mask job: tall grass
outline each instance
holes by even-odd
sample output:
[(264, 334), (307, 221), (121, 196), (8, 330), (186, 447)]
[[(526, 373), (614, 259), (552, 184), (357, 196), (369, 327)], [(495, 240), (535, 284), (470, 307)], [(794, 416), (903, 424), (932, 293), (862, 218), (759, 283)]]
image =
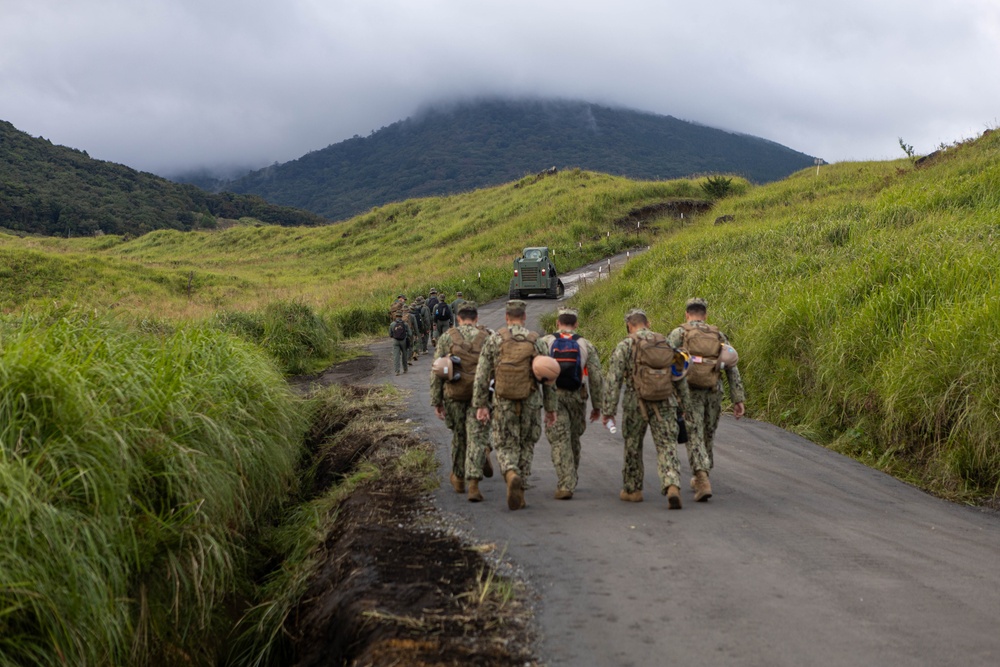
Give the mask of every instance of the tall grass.
[[(906, 162), (825, 165), (817, 178), (812, 170), (724, 201), (712, 215), (662, 241), (608, 281), (588, 288), (578, 300), (584, 325), (606, 350), (622, 335), (621, 315), (631, 306), (645, 307), (660, 330), (683, 322), (684, 300), (696, 294), (709, 300), (710, 318), (728, 332), (740, 352), (750, 415), (783, 425), (944, 495), (963, 499), (997, 494), (1000, 477), (1000, 315), (1000, 136), (994, 132), (974, 142), (952, 147), (921, 170)], [(716, 226), (712, 220), (722, 214), (734, 215), (735, 222)]]
[(304, 414), (270, 361), (252, 347), (208, 326), (181, 326), (150, 334), (118, 319), (58, 311), (1, 322), (0, 331), (0, 529), (5, 544), (0, 553), (0, 665), (49, 664), (176, 664), (202, 661), (215, 650), (213, 637), (224, 599), (239, 586), (247, 541), (256, 521), (274, 510), (292, 487), (304, 429)]

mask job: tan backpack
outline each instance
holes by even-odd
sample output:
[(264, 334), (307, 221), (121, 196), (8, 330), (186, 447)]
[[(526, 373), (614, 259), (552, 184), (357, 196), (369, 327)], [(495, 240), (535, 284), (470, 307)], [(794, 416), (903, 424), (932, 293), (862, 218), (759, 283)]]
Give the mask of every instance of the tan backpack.
[(690, 387), (700, 389), (717, 389), (721, 376), (721, 371), (718, 359), (722, 349), (722, 338), (717, 326), (710, 325), (698, 326), (691, 323), (681, 325), (684, 330), (683, 343), (683, 348), (691, 357), (687, 375), (687, 380)]
[(536, 390), (536, 381), (532, 373), (531, 363), (537, 352), (535, 345), (538, 335), (533, 332), (523, 335), (514, 336), (506, 327), (499, 332), (501, 339), (498, 360), (494, 375), (496, 396), (508, 400), (525, 400)]
[(471, 341), (466, 340), (458, 328), (450, 328), (447, 333), (452, 341), (450, 354), (460, 359), (458, 369), (460, 376), (458, 380), (445, 383), (443, 392), (448, 399), (460, 401), (471, 401), (473, 396), (474, 382), (479, 359), (482, 348), (488, 337), (488, 332), (480, 326), (478, 333)]
[(664, 335), (655, 333), (647, 337), (641, 337), (636, 334), (629, 335), (633, 340), (633, 386), (638, 397), (644, 401), (663, 401), (669, 399), (674, 392), (671, 368), (676, 353)]

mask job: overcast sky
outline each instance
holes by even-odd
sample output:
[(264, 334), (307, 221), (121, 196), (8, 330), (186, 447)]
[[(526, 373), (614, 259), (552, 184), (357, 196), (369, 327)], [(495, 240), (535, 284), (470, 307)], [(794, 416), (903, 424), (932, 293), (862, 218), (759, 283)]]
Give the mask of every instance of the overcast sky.
[(1000, 0), (714, 0), (710, 2), (651, 0), (0, 0), (0, 118), (35, 136), (88, 151), (90, 156), (164, 174), (201, 166), (258, 166), (284, 161), (405, 118), (429, 102), (493, 94), (569, 98), (648, 111), (760, 136), (830, 161), (900, 158), (899, 136), (924, 154), (944, 143), (975, 136), (1000, 122)]

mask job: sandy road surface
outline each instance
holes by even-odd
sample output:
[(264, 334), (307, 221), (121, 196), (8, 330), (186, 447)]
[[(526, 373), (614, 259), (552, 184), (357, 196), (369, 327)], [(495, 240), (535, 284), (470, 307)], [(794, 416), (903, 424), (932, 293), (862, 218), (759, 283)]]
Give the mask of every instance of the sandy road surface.
[[(668, 511), (665, 498), (657, 494), (654, 450), (648, 436), (644, 447), (646, 503), (620, 502), (622, 439), (593, 423), (584, 436), (579, 488), (571, 501), (554, 501), (555, 477), (545, 436), (538, 443), (526, 510), (508, 512), (500, 475), (482, 483), (485, 503), (471, 504), (448, 485), (450, 434), (430, 409), (427, 390), (430, 359), (423, 356), (406, 376), (394, 377), (381, 362), (370, 380), (389, 381), (410, 392), (408, 416), (421, 423), (424, 433), (439, 444), (442, 484), (436, 499), (442, 510), (459, 516), (475, 539), (498, 544), (525, 571), (539, 595), (540, 658), (549, 665), (1000, 665), (1000, 521), (996, 514), (947, 503), (766, 423), (724, 417), (717, 438), (712, 500), (695, 504), (685, 488), (683, 511)], [(481, 308), (481, 321), (494, 329), (503, 323), (501, 300)], [(529, 301), (529, 326), (556, 302)], [(389, 347), (379, 343), (374, 352), (385, 360)], [(675, 323), (653, 322), (662, 331)], [(572, 294), (573, 278), (562, 276)]]

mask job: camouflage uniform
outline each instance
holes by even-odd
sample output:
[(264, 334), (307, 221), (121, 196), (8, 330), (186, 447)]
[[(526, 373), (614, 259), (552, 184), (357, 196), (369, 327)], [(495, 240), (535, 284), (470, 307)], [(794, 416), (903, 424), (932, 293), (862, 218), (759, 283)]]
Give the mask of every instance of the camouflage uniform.
[(408, 351), (412, 361), (416, 361), (418, 356), (417, 346), (421, 333), (421, 327), (419, 309), (415, 304), (408, 308), (404, 315), (404, 319), (410, 327), (411, 334), (408, 340)]
[[(553, 412), (557, 410), (557, 398), (553, 387), (545, 385), (540, 392), (536, 383), (535, 389), (528, 398), (520, 401), (495, 397), (491, 415), (493, 444), (502, 474), (512, 471), (525, 481), (530, 474), (535, 445), (541, 434), (542, 425), (539, 410), (544, 405), (546, 411)], [(491, 381), (499, 359), (501, 336), (502, 329), (491, 335), (483, 347), (476, 375), (473, 402), (475, 408), (488, 407)], [(523, 326), (515, 324), (508, 328), (513, 335), (527, 335), (531, 332)], [(547, 356), (549, 352), (539, 338), (535, 343), (537, 354)]]
[[(711, 470), (714, 465), (713, 447), (715, 434), (722, 410), (722, 384), (720, 376), (719, 385), (713, 389), (690, 388), (691, 405), (685, 416), (688, 429), (703, 451), (704, 460), (695, 461), (691, 443), (688, 443), (689, 461), (693, 471), (700, 469)], [(730, 399), (733, 404), (745, 402), (745, 391), (738, 368), (734, 366), (724, 368), (729, 387)], [(674, 329), (668, 336), (668, 342), (675, 347), (682, 347), (685, 329), (681, 326)], [(703, 329), (709, 327), (705, 321), (693, 320), (689, 323)], [(726, 336), (720, 331), (720, 338), (724, 344), (729, 344)]]
[[(391, 337), (391, 332), (395, 319), (392, 325), (391, 323), (389, 329), (391, 339), (393, 344), (393, 365), (395, 373), (399, 374), (401, 370), (405, 374), (408, 370), (408, 365), (407, 344), (411, 334), (409, 326), (404, 319), (403, 323), (407, 330), (406, 339), (400, 340)], [(398, 314), (398, 319), (402, 319), (400, 314)]]
[[(546, 435), (551, 447), (552, 461), (557, 474), (557, 488), (574, 491), (578, 481), (578, 473), (581, 451), (580, 439), (587, 426), (586, 403), (589, 395), (593, 409), (600, 410), (603, 390), (603, 374), (598, 352), (590, 342), (581, 337), (577, 341), (581, 348), (586, 348), (586, 380), (581, 388), (574, 391), (556, 388), (558, 408), (556, 421), (554, 425), (546, 429)], [(550, 334), (541, 339), (547, 350), (550, 350), (556, 334)]]
[[(623, 490), (628, 493), (643, 490), (644, 467), (642, 457), (642, 444), (648, 424), (657, 453), (657, 469), (661, 484), (661, 492), (665, 494), (669, 486), (680, 486), (679, 463), (676, 450), (678, 434), (677, 413), (679, 406), (689, 404), (689, 392), (686, 380), (675, 381), (673, 395), (665, 401), (644, 401), (645, 415), (633, 384), (633, 339), (628, 337), (617, 345), (611, 357), (605, 384), (602, 412), (606, 415), (616, 414), (622, 383), (625, 387), (623, 402), (622, 431), (624, 438)], [(655, 334), (644, 327), (634, 334), (641, 338), (649, 338)]]
[(420, 312), (419, 318), (422, 325), (422, 331), (420, 339), (420, 349), (422, 353), (428, 353), (428, 341), (432, 327), (432, 323), (430, 311), (422, 297), (418, 301)]
[[(431, 396), (431, 405), (435, 407), (443, 405), (445, 410), (445, 424), (452, 432), (451, 452), (452, 456), (452, 473), (460, 479), (481, 480), (490, 435), (489, 424), (480, 422), (476, 418), (476, 410), (469, 401), (452, 400), (444, 395), (444, 380), (431, 372), (430, 392)], [(445, 333), (439, 338), (435, 353), (435, 359), (450, 355), (452, 348), (451, 331)], [(463, 324), (456, 328), (465, 340), (471, 342), (483, 328)]]
[[(452, 309), (451, 314), (451, 318), (446, 320), (438, 320), (432, 316), (434, 322), (436, 333), (435, 339), (438, 339), (449, 329), (454, 325), (455, 312)], [(442, 294), (438, 295), (439, 303), (444, 301)]]

